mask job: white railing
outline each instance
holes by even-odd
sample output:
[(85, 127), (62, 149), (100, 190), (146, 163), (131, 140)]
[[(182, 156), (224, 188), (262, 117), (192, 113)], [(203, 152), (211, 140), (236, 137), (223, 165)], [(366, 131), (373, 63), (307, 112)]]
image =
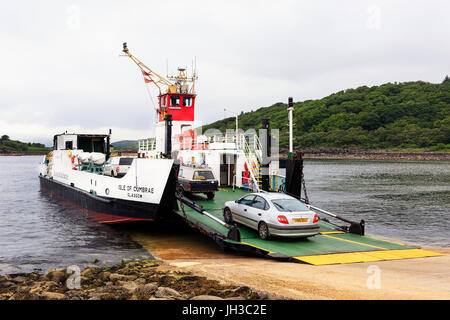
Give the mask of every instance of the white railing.
[(138, 140), (138, 148), (139, 152), (154, 151), (156, 148), (156, 140), (153, 138), (149, 138), (147, 139), (142, 139)]

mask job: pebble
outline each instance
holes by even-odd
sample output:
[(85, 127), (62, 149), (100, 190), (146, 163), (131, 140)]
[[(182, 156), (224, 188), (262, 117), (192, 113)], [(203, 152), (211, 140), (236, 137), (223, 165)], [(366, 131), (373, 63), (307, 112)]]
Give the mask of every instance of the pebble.
[(44, 292), (40, 294), (42, 295), (41, 296), (47, 299), (52, 300), (62, 300), (66, 298), (64, 294), (52, 292)]
[(155, 297), (158, 298), (177, 297), (181, 294), (177, 291), (171, 288), (165, 287), (160, 287), (156, 290), (155, 295)]

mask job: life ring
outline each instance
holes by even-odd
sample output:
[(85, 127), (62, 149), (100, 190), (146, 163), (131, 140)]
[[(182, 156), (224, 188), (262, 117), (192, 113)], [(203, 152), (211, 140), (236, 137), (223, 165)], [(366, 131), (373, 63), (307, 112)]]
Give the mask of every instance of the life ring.
[(74, 165), (75, 162), (75, 155), (72, 155), (71, 160)]

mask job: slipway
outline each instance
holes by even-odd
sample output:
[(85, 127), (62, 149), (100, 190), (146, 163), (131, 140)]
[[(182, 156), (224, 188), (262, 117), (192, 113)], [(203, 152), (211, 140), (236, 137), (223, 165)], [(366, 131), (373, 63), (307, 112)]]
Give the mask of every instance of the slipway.
[[(352, 227), (340, 226), (328, 220), (323, 216), (326, 211), (313, 207), (321, 217), (319, 234), (305, 239), (294, 239), (274, 238), (270, 240), (261, 240), (256, 231), (238, 224), (228, 225), (223, 220), (222, 209), (226, 201), (233, 201), (249, 193), (244, 189), (220, 188), (214, 199), (209, 200), (205, 197), (195, 196), (188, 198), (184, 196), (178, 196), (179, 209), (175, 211), (187, 224), (210, 237), (224, 249), (240, 251), (280, 260), (307, 263), (313, 265), (321, 265), (392, 260), (414, 258), (441, 256), (441, 254), (411, 246), (375, 238), (355, 233)], [(362, 227), (362, 234), (364, 233), (364, 225)]]

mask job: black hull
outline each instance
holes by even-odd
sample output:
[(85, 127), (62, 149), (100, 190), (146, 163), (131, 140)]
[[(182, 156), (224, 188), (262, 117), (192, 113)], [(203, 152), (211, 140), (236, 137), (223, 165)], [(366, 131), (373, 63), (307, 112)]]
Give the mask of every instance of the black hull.
[(170, 174), (161, 199), (159, 204), (146, 203), (113, 198), (113, 199), (94, 195), (90, 193), (45, 177), (39, 176), (41, 189), (45, 190), (63, 199), (71, 202), (80, 207), (85, 214), (98, 221), (104, 223), (120, 223), (138, 221), (153, 221), (163, 217), (171, 212), (176, 204), (175, 193), (176, 186), (175, 179), (175, 171), (173, 167)]

